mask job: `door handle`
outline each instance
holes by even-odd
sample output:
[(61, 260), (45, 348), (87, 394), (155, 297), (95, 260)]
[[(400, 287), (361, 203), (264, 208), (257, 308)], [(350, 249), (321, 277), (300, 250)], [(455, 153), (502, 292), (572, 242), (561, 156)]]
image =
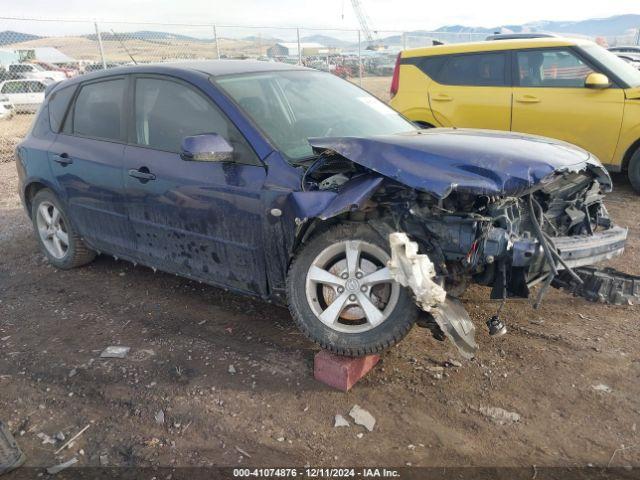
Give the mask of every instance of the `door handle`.
[(432, 96), (432, 100), (437, 101), (452, 101), (453, 99), (452, 97), (446, 94), (439, 93)]
[(130, 176), (138, 179), (143, 183), (151, 180), (155, 180), (156, 178), (155, 174), (151, 173), (147, 167), (141, 167), (138, 169), (130, 169), (128, 173)]
[(52, 157), (53, 161), (54, 161), (64, 166), (68, 165), (73, 163), (73, 161), (69, 156), (67, 153), (60, 153), (62, 154), (57, 154)]
[(516, 101), (520, 103), (539, 103), (540, 99), (534, 95), (530, 95), (526, 94), (528, 95), (524, 95), (517, 97), (516, 96)]

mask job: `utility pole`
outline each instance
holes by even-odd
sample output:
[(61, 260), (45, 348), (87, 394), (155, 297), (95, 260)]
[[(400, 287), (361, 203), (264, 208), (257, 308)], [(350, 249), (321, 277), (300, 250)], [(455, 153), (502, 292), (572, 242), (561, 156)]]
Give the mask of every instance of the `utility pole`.
[(361, 32), (362, 31), (358, 30), (358, 68), (359, 82), (359, 86), (362, 87), (362, 67), (361, 46)]
[(213, 28), (213, 32), (215, 47), (216, 49), (217, 59), (220, 59), (220, 52), (218, 40), (217, 33), (216, 25), (214, 23)]
[(95, 29), (101, 60), (103, 68), (105, 71), (107, 68), (104, 53), (103, 45), (101, 37), (101, 34), (97, 22), (94, 22)]

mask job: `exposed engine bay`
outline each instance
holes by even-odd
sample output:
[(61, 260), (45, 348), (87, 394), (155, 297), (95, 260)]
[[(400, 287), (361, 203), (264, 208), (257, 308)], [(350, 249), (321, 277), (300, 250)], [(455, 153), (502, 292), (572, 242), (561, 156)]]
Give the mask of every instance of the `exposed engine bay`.
[[(555, 172), (536, 184), (516, 192), (493, 195), (472, 193), (454, 185), (443, 196), (413, 188), (387, 177), (363, 203), (350, 205), (342, 214), (352, 220), (368, 222), (384, 235), (406, 234), (433, 263), (435, 271), (434, 280), (447, 291), (447, 301), (433, 302), (433, 317), (450, 315), (449, 322), (437, 321), (443, 331), (450, 326), (452, 321), (463, 323), (452, 329), (453, 335), (467, 336), (462, 345), (448, 334), (464, 355), (471, 356), (474, 348), (472, 324), (461, 304), (456, 300), (472, 282), (491, 287), (491, 298), (504, 301), (510, 298), (529, 298), (536, 284), (540, 284), (533, 307), (538, 308), (549, 286), (566, 288), (577, 294), (584, 277), (578, 269), (622, 254), (628, 231), (613, 224), (603, 203), (603, 196), (611, 187), (608, 175), (586, 166)], [(304, 191), (344, 192), (352, 184), (376, 173), (332, 150), (319, 151), (321, 157), (306, 170), (303, 182)], [(417, 304), (424, 310), (424, 298), (414, 289)], [(610, 301), (606, 295), (599, 301)], [(502, 327), (493, 326), (503, 334)]]

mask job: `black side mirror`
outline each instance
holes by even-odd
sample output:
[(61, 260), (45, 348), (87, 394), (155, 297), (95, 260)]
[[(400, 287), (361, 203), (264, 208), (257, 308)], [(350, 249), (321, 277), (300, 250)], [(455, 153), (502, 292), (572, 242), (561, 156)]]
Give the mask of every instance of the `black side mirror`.
[(181, 147), (181, 158), (186, 161), (228, 162), (233, 161), (233, 147), (221, 135), (214, 133), (207, 133), (198, 135), (185, 137), (182, 142)]

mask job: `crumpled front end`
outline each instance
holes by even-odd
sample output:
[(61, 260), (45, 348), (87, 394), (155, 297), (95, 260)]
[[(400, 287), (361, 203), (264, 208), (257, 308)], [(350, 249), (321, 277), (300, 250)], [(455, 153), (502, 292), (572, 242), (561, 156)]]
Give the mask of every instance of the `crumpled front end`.
[[(366, 191), (366, 200), (358, 203), (342, 202), (349, 207), (341, 211), (360, 221), (366, 221), (385, 236), (392, 234), (391, 250), (394, 251), (393, 235), (404, 235), (418, 246), (415, 254), (427, 256), (434, 269), (434, 280), (447, 291), (446, 301), (426, 299), (419, 286), (405, 283), (413, 291), (417, 304), (435, 320), (443, 331), (467, 357), (474, 353), (473, 325), (457, 299), (471, 283), (491, 286), (491, 299), (528, 298), (534, 286), (540, 284), (534, 306), (538, 306), (549, 286), (564, 287), (571, 283), (573, 293), (581, 291), (574, 285), (583, 285), (586, 274), (579, 269), (622, 255), (628, 230), (614, 225), (603, 203), (604, 194), (611, 190), (611, 179), (600, 163), (586, 152), (566, 144), (536, 137), (535, 141), (519, 136), (462, 132), (445, 137), (434, 136), (435, 143), (416, 136), (375, 139), (341, 139), (337, 141), (312, 142), (321, 158), (307, 171), (305, 189), (331, 191), (339, 197), (349, 197), (345, 192), (356, 191), (359, 178), (370, 180), (377, 174), (385, 179)], [(492, 143), (490, 154), (481, 149), (482, 154), (465, 164), (460, 160), (471, 151), (470, 136)], [(517, 153), (522, 145), (531, 147), (527, 158), (519, 159)], [(459, 144), (456, 151), (443, 149), (457, 140)], [(375, 143), (378, 155), (387, 158), (386, 162), (376, 161)], [(507, 154), (500, 154), (499, 145), (506, 146)], [(630, 299), (626, 286), (621, 298)], [(509, 165), (510, 171), (499, 170), (501, 165)], [(507, 331), (499, 325), (493, 325), (496, 331)]]

